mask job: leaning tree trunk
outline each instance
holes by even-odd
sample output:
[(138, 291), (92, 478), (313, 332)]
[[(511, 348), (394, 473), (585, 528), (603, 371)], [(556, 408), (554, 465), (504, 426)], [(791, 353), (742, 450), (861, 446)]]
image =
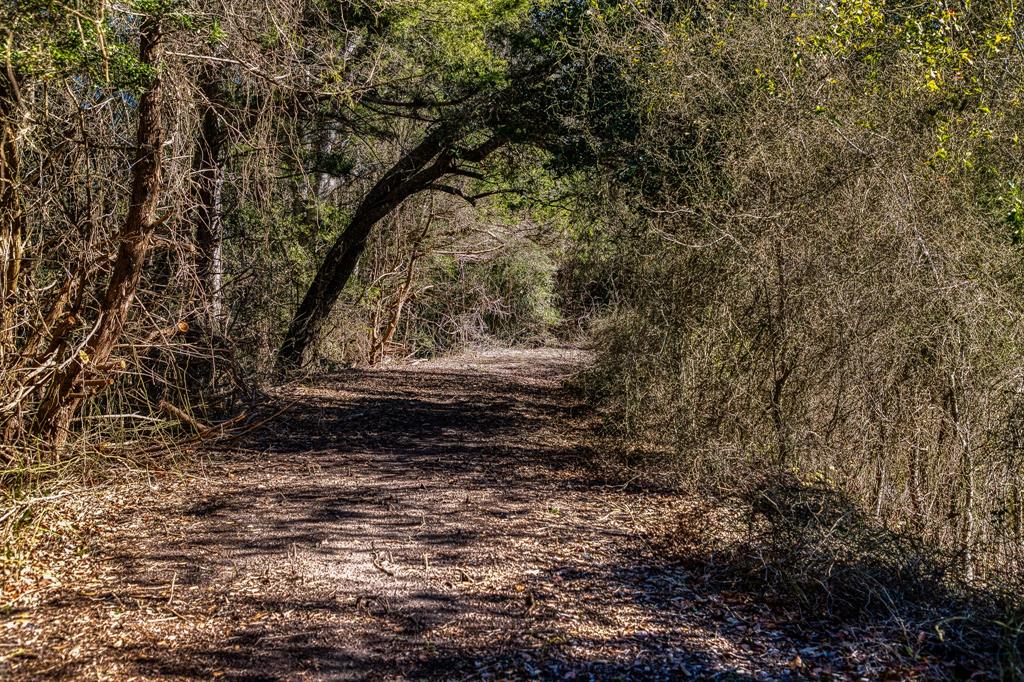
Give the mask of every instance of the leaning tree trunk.
[(278, 371), (285, 371), (300, 367), (306, 351), (318, 336), (328, 316), (355, 269), (375, 225), (413, 194), (435, 187), (434, 183), (448, 175), (469, 173), (459, 167), (460, 162), (477, 163), (502, 146), (507, 140), (497, 135), (471, 149), (461, 151), (454, 148), (447, 130), (440, 126), (395, 164), (369, 191), (353, 215), (348, 226), (330, 249), (292, 320), (277, 357)]
[(370, 190), (353, 215), (347, 227), (328, 252), (291, 322), (277, 359), (278, 369), (285, 370), (300, 366), (306, 350), (319, 333), (329, 313), (353, 273), (375, 224), (396, 208), (409, 196), (443, 175), (448, 162), (447, 158), (437, 159), (445, 147), (441, 133), (430, 135), (395, 164)]
[[(133, 164), (130, 204), (119, 237), (119, 247), (95, 323), (84, 347), (66, 362), (54, 376), (36, 415), (34, 430), (57, 449), (66, 441), (70, 421), (78, 410), (89, 386), (105, 385), (105, 379), (86, 376), (91, 371), (104, 372), (116, 342), (121, 335), (134, 299), (152, 235), (158, 224), (157, 216), (161, 182), (163, 134), (161, 107), (161, 80), (158, 72), (146, 92), (139, 99), (136, 156)], [(159, 20), (148, 17), (143, 23), (140, 32), (140, 62), (158, 70), (162, 51)]]

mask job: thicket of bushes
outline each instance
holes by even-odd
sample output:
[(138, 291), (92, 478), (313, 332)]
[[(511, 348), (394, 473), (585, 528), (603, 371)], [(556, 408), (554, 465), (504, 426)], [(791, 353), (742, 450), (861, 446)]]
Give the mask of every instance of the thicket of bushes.
[[(640, 84), (647, 118), (636, 139), (635, 162), (595, 193), (606, 207), (594, 216), (603, 224), (577, 265), (608, 298), (611, 311), (596, 331), (597, 362), (583, 382), (615, 430), (676, 453), (666, 462), (693, 485), (762, 500), (765, 470), (851, 502), (848, 512), (911, 541), (944, 575), (1020, 598), (1024, 565), (1024, 335), (1024, 263), (1020, 240), (1024, 62), (1016, 41), (1020, 18), (1009, 4), (839, 2), (831, 5), (702, 3), (703, 11), (677, 10), (626, 40), (607, 41), (625, 71)], [(857, 540), (842, 533), (846, 520), (824, 514), (808, 532), (832, 534), (845, 551), (856, 552)], [(790, 554), (773, 563), (813, 577), (821, 567)]]

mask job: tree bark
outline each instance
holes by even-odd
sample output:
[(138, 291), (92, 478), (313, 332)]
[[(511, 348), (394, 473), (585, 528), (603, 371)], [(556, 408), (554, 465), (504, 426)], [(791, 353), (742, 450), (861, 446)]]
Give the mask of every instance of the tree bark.
[(20, 162), (18, 145), (19, 85), (18, 78), (8, 60), (0, 69), (0, 364), (4, 361), (8, 354), (15, 352), (14, 343), (16, 321), (15, 306), (22, 266), (25, 230), (25, 221), (20, 192)]
[(222, 210), (223, 176), (223, 151), (226, 140), (226, 132), (217, 107), (222, 98), (216, 72), (212, 67), (205, 67), (200, 76), (200, 87), (207, 101), (203, 109), (200, 129), (192, 164), (195, 181), (195, 206), (193, 216), (196, 246), (198, 253), (196, 268), (201, 300), (211, 332), (219, 332), (223, 321), (222, 285), (223, 273), (222, 255), (223, 233)]
[(461, 152), (454, 147), (451, 136), (445, 128), (438, 127), (394, 165), (370, 190), (353, 215), (347, 228), (331, 247), (293, 318), (277, 357), (279, 372), (300, 367), (305, 353), (319, 334), (330, 312), (354, 271), (374, 226), (410, 196), (425, 189), (447, 175), (459, 172), (458, 161), (474, 163), (481, 161), (507, 141), (496, 135), (476, 147)]
[[(119, 236), (119, 248), (95, 322), (83, 348), (67, 360), (55, 374), (36, 415), (34, 431), (56, 448), (60, 448), (66, 440), (69, 424), (83, 401), (87, 367), (105, 366), (117, 341), (121, 335), (134, 299), (152, 235), (159, 221), (157, 215), (161, 184), (163, 133), (161, 105), (162, 92), (160, 76), (158, 72), (149, 87), (139, 100), (136, 155), (133, 165), (131, 192), (128, 211)], [(158, 70), (162, 51), (159, 19), (150, 17), (144, 20), (140, 30), (140, 62)]]

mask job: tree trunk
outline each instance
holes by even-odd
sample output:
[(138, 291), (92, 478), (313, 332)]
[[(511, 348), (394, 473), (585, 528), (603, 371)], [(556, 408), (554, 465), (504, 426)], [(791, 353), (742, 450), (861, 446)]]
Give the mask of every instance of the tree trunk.
[(974, 496), (974, 456), (972, 448), (970, 429), (961, 405), (961, 398), (963, 394), (963, 382), (958, 380), (955, 372), (951, 372), (949, 380), (950, 402), (949, 415), (953, 429), (959, 441), (960, 451), (960, 475), (963, 491), (961, 521), (959, 544), (962, 555), (963, 569), (963, 579), (969, 582), (974, 579), (974, 549), (973, 545), (975, 533)]
[[(37, 413), (34, 430), (57, 449), (66, 441), (68, 425), (80, 406), (85, 394), (84, 376), (88, 368), (102, 367), (106, 364), (123, 329), (133, 302), (152, 235), (158, 223), (157, 215), (161, 183), (163, 132), (161, 105), (161, 81), (158, 73), (139, 101), (136, 155), (133, 165), (130, 204), (119, 237), (119, 248), (95, 323), (84, 347), (72, 357), (56, 372)], [(140, 30), (140, 62), (158, 70), (162, 49), (158, 18), (145, 18)]]
[(25, 229), (25, 217), (23, 212), (19, 186), (20, 164), (18, 145), (19, 83), (10, 62), (0, 67), (0, 363), (4, 362), (8, 354), (15, 352), (14, 343), (16, 320), (16, 299), (22, 266)]
[(374, 225), (396, 208), (408, 197), (447, 171), (448, 159), (437, 159), (445, 145), (440, 131), (436, 131), (403, 157), (373, 186), (357, 209), (345, 230), (331, 247), (293, 318), (277, 358), (278, 370), (294, 369), (300, 366), (306, 350), (319, 333), (327, 317), (355, 269)]
[(222, 284), (223, 272), (222, 255), (223, 233), (222, 210), (223, 170), (223, 148), (226, 141), (226, 133), (217, 107), (222, 98), (216, 72), (212, 67), (205, 67), (200, 76), (200, 86), (207, 101), (203, 109), (198, 141), (193, 158), (192, 167), (195, 180), (195, 206), (193, 216), (195, 239), (198, 254), (196, 266), (201, 302), (205, 309), (206, 321), (212, 333), (219, 331), (223, 322)]
[(291, 322), (277, 358), (279, 369), (293, 369), (300, 366), (306, 350), (319, 334), (330, 312), (355, 269), (374, 225), (398, 206), (412, 191), (386, 200), (370, 202), (369, 198), (363, 202), (342, 234), (329, 251)]

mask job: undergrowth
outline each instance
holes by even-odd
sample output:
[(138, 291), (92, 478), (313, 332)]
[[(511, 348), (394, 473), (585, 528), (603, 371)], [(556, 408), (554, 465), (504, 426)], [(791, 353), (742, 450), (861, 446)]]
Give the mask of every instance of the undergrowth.
[[(903, 655), (913, 660), (940, 659), (949, 678), (1024, 679), (1024, 612), (1020, 576), (988, 584), (966, 584), (959, 571), (962, 558), (923, 543), (918, 536), (886, 529), (841, 492), (825, 483), (802, 481), (788, 472), (777, 471), (755, 476), (728, 489), (688, 490), (695, 502), (655, 532), (654, 547), (662, 556), (697, 574), (713, 589), (748, 592), (782, 612), (821, 627), (883, 627), (903, 643)], [(637, 469), (623, 466), (620, 474), (635, 483)]]

